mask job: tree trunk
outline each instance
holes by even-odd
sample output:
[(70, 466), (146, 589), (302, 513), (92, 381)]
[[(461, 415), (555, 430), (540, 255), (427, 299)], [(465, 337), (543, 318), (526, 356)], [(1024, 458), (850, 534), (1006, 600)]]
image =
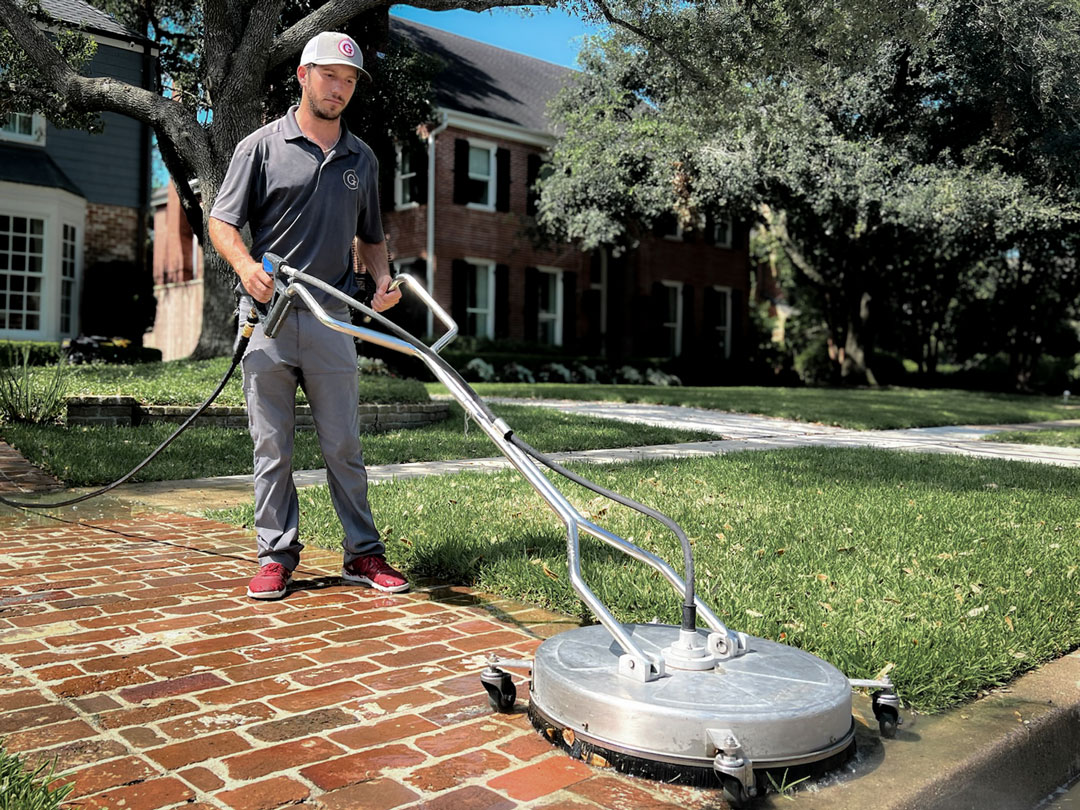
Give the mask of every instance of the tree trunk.
[(848, 317), (841, 374), (842, 381), (848, 384), (861, 384), (878, 385), (870, 366), (873, 349), (872, 329), (870, 324), (872, 295), (868, 292), (864, 292), (860, 295), (853, 295)]

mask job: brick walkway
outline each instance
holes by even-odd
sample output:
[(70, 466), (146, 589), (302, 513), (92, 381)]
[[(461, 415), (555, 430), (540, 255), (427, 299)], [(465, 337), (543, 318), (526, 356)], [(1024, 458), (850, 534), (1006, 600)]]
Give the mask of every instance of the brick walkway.
[(27, 461), (21, 454), (5, 442), (0, 441), (0, 494), (49, 491), (62, 488), (62, 484), (58, 480)]
[(295, 580), (299, 588), (280, 603), (254, 603), (242, 594), (253, 569), (250, 532), (198, 518), (164, 513), (131, 513), (86, 527), (5, 511), (0, 518), (0, 729), (9, 750), (56, 760), (76, 787), (73, 795), (84, 808), (163, 808), (261, 810), (297, 804), (332, 810), (550, 808), (715, 808), (725, 806), (717, 793), (670, 787), (591, 768), (554, 749), (533, 730), (522, 707), (514, 715), (492, 715), (477, 676), (489, 652), (518, 658), (530, 655), (543, 638), (568, 627), (569, 620), (516, 602), (483, 597), (461, 588), (430, 586), (392, 597), (337, 585), (340, 556), (309, 548)]

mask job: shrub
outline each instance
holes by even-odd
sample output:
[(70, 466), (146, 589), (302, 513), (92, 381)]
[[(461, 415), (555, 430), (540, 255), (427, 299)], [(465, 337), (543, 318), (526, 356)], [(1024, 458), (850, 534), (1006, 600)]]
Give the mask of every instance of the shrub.
[(359, 355), (357, 363), (359, 373), (363, 375), (388, 377), (392, 375), (388, 365), (383, 359), (370, 357)]
[(546, 363), (538, 369), (537, 379), (542, 382), (552, 382), (569, 383), (573, 381), (572, 375), (569, 369), (561, 363)]
[(640, 372), (632, 366), (624, 365), (617, 370), (615, 376), (617, 382), (629, 384), (643, 384), (644, 378)]
[(50, 371), (32, 374), (30, 360), (31, 350), (27, 346), (22, 353), (22, 362), (19, 366), (0, 367), (0, 413), (5, 421), (37, 424), (57, 421), (65, 409), (69, 370), (67, 363), (57, 362)]
[(500, 381), (508, 382), (535, 383), (535, 377), (529, 369), (516, 362), (511, 362), (503, 367), (500, 377)]
[(681, 385), (681, 380), (676, 375), (667, 373), (659, 369), (651, 368), (646, 371), (646, 380), (651, 385), (664, 387)]
[(0, 365), (5, 366), (19, 365), (22, 361), (24, 348), (29, 350), (29, 364), (35, 366), (49, 365), (59, 362), (63, 354), (63, 347), (58, 343), (35, 341), (0, 341)]
[(25, 760), (19, 755), (7, 753), (0, 744), (0, 807), (12, 810), (57, 810), (74, 788), (74, 784), (65, 784), (52, 789), (51, 784), (54, 780), (55, 760), (51, 763), (45, 762), (32, 771), (27, 768)]
[(582, 382), (589, 384), (594, 384), (598, 382), (598, 373), (596, 369), (590, 366), (580, 363), (576, 363), (573, 370), (574, 372), (575, 381)]
[(461, 371), (462, 376), (468, 381), (473, 382), (489, 382), (495, 380), (495, 369), (491, 364), (478, 357), (473, 357), (465, 366)]

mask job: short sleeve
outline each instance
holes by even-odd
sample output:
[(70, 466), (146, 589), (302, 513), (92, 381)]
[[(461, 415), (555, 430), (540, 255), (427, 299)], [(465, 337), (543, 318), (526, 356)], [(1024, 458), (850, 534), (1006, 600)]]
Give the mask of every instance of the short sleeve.
[(257, 175), (257, 147), (243, 140), (236, 149), (209, 216), (241, 228), (248, 222), (251, 191)]
[(377, 244), (383, 241), (385, 237), (381, 220), (379, 186), (379, 176), (377, 160), (369, 150), (369, 171), (364, 194), (359, 201), (359, 207), (356, 234), (364, 243)]

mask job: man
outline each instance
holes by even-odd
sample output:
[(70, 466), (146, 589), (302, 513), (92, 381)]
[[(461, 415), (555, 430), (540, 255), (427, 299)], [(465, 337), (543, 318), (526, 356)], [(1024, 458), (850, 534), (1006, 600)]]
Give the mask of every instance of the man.
[[(302, 90), (300, 104), (239, 142), (210, 215), (209, 234), (216, 249), (234, 268), (244, 289), (241, 313), (255, 301), (268, 302), (273, 292), (272, 278), (262, 269), (261, 258), (267, 251), (282, 256), (285, 263), (319, 278), (352, 295), (357, 289), (349, 253), (356, 236), (360, 258), (377, 283), (372, 308), (383, 311), (401, 299), (398, 290), (388, 291), (390, 275), (378, 201), (378, 164), (370, 148), (349, 132), (340, 118), (361, 76), (369, 80), (358, 45), (344, 33), (323, 32), (306, 44), (296, 73)], [(350, 336), (324, 328), (297, 298), (277, 337), (268, 340), (257, 327), (242, 362), (245, 394), (255, 452), (255, 519), (260, 570), (248, 586), (248, 596), (257, 600), (283, 598), (303, 547), (298, 538), (298, 501), (292, 475), (295, 393), (299, 384), (307, 394), (325, 462), (332, 501), (344, 529), (342, 582), (367, 585), (382, 591), (399, 593), (410, 587), (401, 573), (389, 566), (367, 502), (367, 481), (358, 434), (358, 387), (355, 345)], [(347, 306), (325, 292), (311, 289), (314, 296), (332, 316), (348, 321)], [(252, 244), (249, 251), (238, 229), (250, 225)]]

